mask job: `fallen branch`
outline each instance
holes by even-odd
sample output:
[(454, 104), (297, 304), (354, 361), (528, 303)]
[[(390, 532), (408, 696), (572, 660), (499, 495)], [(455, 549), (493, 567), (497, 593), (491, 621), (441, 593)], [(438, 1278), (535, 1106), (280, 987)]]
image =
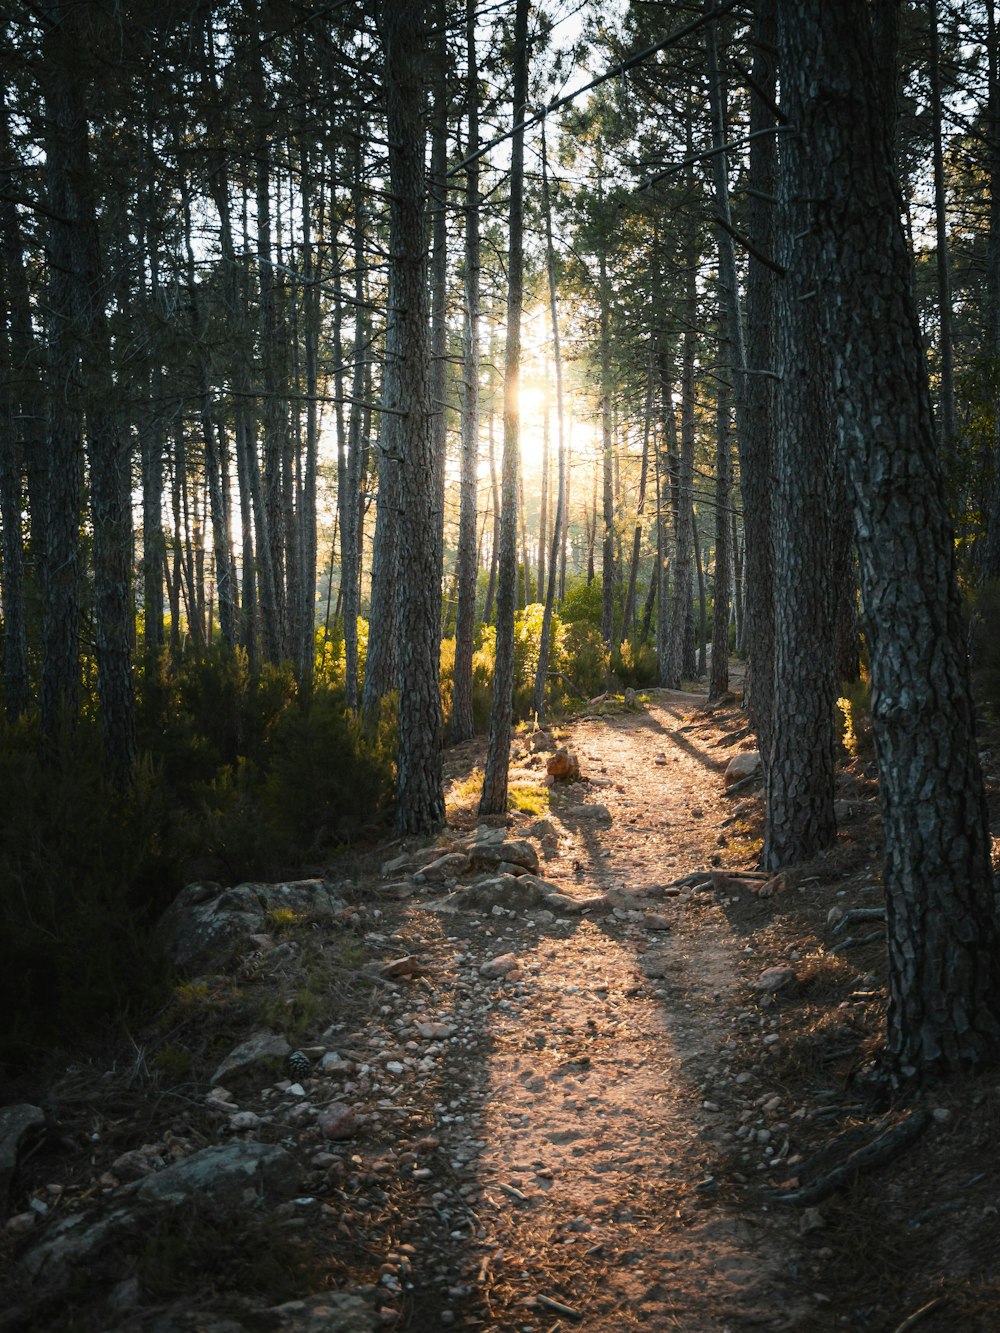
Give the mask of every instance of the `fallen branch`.
[(583, 1312), (575, 1309), (547, 1296), (537, 1293), (535, 1298), (538, 1303), (546, 1308), (571, 1319), (578, 1320), (583, 1317)]
[(827, 951), (830, 955), (835, 955), (854, 947), (859, 947), (885, 939), (887, 933), (883, 930), (877, 930), (861, 938), (850, 936)]
[(874, 1169), (889, 1162), (911, 1145), (927, 1128), (929, 1117), (927, 1111), (915, 1110), (863, 1146), (850, 1153), (843, 1162), (810, 1183), (786, 1192), (773, 1194), (774, 1201), (801, 1207), (816, 1205), (861, 1172)]
[(727, 798), (735, 795), (761, 779), (762, 775), (760, 770), (739, 781), (726, 788), (723, 794)]
[(570, 688), (575, 695), (582, 700), (590, 702), (589, 696), (583, 693), (575, 683), (564, 673), (560, 671), (547, 671), (547, 678), (555, 678), (563, 680)]
[(939, 1296), (934, 1298), (918, 1309), (900, 1323), (893, 1333), (908, 1333), (926, 1315), (930, 1313), (941, 1304), (943, 1298)]
[(832, 934), (840, 934), (849, 926), (863, 922), (879, 920), (886, 920), (886, 907), (874, 907), (872, 908), (860, 908), (848, 910), (833, 928)]

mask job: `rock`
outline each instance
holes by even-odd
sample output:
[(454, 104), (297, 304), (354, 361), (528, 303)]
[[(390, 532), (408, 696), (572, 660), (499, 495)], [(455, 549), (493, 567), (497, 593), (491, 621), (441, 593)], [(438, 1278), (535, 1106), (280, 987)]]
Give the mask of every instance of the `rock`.
[(321, 878), (275, 884), (245, 883), (227, 890), (215, 883), (195, 883), (184, 888), (161, 918), (158, 933), (178, 970), (189, 975), (224, 966), (233, 960), (252, 935), (262, 932), (275, 912), (290, 913), (298, 919), (332, 919), (345, 910), (347, 904), (333, 893), (331, 884)]
[(762, 899), (771, 897), (780, 892), (784, 892), (788, 887), (788, 877), (784, 872), (780, 872), (765, 882), (759, 884), (755, 891), (758, 897)]
[(326, 1138), (336, 1141), (341, 1141), (354, 1137), (360, 1127), (356, 1114), (352, 1108), (343, 1103), (334, 1103), (323, 1110), (316, 1120), (321, 1132)]
[(31, 1132), (42, 1127), (45, 1119), (43, 1111), (34, 1105), (23, 1103), (0, 1108), (0, 1205), (5, 1204), (11, 1181), (16, 1170), (18, 1155), (24, 1141)]
[(764, 970), (753, 984), (753, 988), (765, 993), (774, 993), (794, 982), (797, 978), (794, 969), (783, 966), (776, 966)]
[(543, 730), (538, 730), (531, 736), (530, 743), (530, 750), (534, 753), (557, 749), (556, 744), (550, 732)]
[(384, 1326), (375, 1308), (375, 1287), (352, 1291), (324, 1292), (270, 1308), (266, 1314), (280, 1322), (267, 1324), (279, 1333), (373, 1333)]
[(496, 957), (483, 963), (479, 969), (479, 974), (486, 979), (496, 979), (506, 976), (519, 968), (519, 962), (515, 954), (509, 953)]
[(234, 1132), (243, 1132), (257, 1128), (262, 1122), (262, 1117), (254, 1111), (246, 1110), (232, 1115), (229, 1120), (229, 1127)]
[(455, 1032), (454, 1026), (446, 1023), (428, 1021), (417, 1024), (417, 1032), (424, 1040), (438, 1040), (450, 1038)]
[(761, 767), (761, 757), (759, 751), (750, 750), (735, 755), (726, 768), (723, 775), (723, 783), (726, 788), (734, 785), (738, 782), (755, 775)]
[(471, 866), (470, 857), (460, 852), (446, 854), (435, 859), (413, 875), (414, 881), (420, 883), (439, 883), (449, 878), (455, 879), (467, 872)]
[(397, 959), (391, 960), (382, 966), (381, 975), (387, 978), (407, 977), (417, 975), (420, 970), (420, 963), (416, 955), (410, 955)]
[(439, 906), (487, 911), (500, 907), (510, 910), (529, 908), (544, 900), (545, 894), (539, 886), (543, 882), (526, 873), (520, 876), (506, 875), (488, 879), (461, 888), (440, 904), (426, 904), (429, 911)]
[(133, 1212), (125, 1208), (118, 1208), (99, 1217), (89, 1212), (74, 1213), (61, 1219), (48, 1228), (42, 1241), (30, 1249), (23, 1257), (23, 1265), (30, 1276), (35, 1277), (44, 1272), (46, 1291), (58, 1291), (71, 1279), (74, 1272), (84, 1261), (88, 1260), (108, 1241), (139, 1225)]
[(573, 812), (578, 819), (590, 821), (609, 826), (612, 822), (611, 813), (607, 806), (602, 804), (593, 804), (587, 803), (574, 807)]
[(800, 1233), (805, 1235), (825, 1228), (826, 1224), (822, 1213), (818, 1207), (810, 1207), (803, 1210), (800, 1220)]
[(564, 747), (557, 750), (547, 762), (546, 767), (547, 772), (554, 780), (567, 782), (579, 781), (581, 774), (578, 756)]
[(167, 1205), (179, 1205), (199, 1194), (210, 1196), (215, 1203), (228, 1197), (239, 1200), (245, 1187), (264, 1185), (282, 1194), (293, 1194), (297, 1185), (295, 1162), (289, 1153), (279, 1146), (250, 1141), (239, 1141), (205, 1148), (144, 1180), (135, 1193), (140, 1202)]
[(112, 1163), (111, 1170), (120, 1181), (125, 1182), (144, 1178), (152, 1173), (165, 1167), (165, 1160), (158, 1145), (147, 1144), (122, 1154)]
[(660, 931), (671, 931), (673, 924), (669, 917), (663, 914), (654, 912), (647, 912), (643, 914), (642, 923), (647, 930)]
[(537, 872), (539, 865), (538, 855), (532, 843), (519, 839), (506, 840), (477, 843), (470, 851), (470, 860), (473, 867), (480, 868), (498, 867), (503, 863), (520, 866), (532, 873)]
[(230, 1075), (244, 1072), (261, 1063), (278, 1061), (283, 1062), (292, 1050), (289, 1044), (282, 1036), (269, 1032), (262, 1032), (256, 1034), (235, 1048), (225, 1057), (211, 1077), (210, 1081), (213, 1085), (221, 1083)]

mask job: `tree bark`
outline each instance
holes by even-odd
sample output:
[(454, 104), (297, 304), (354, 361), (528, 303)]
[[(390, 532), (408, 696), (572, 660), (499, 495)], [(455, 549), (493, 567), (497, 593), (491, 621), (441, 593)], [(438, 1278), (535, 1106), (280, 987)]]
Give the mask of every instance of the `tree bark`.
[(552, 232), (551, 201), (548, 176), (545, 131), (543, 121), (541, 150), (542, 164), (542, 201), (546, 247), (546, 263), (556, 391), (557, 450), (558, 462), (558, 489), (540, 640), (540, 648), (533, 693), (533, 710), (539, 719), (544, 715), (545, 687), (551, 650), (551, 632), (560, 550), (562, 545), (565, 522), (566, 462), (566, 443), (564, 430), (563, 371), (558, 313), (554, 250)]
[(785, 98), (808, 155), (807, 189), (819, 246), (821, 302), (835, 363), (835, 404), (855, 523), (872, 683), (872, 712), (885, 829), (890, 998), (888, 1041), (890, 1062), (903, 1080), (994, 1062), (1000, 1052), (1000, 945), (989, 858), (988, 826), (976, 742), (951, 528), (944, 497), (923, 348), (912, 289), (912, 261), (900, 223), (889, 121), (879, 90), (870, 18), (866, 0), (846, 0), (834, 7), (819, 0), (796, 0), (781, 7), (779, 28)]
[[(774, 645), (774, 560), (772, 518), (774, 479), (774, 435), (776, 419), (776, 382), (773, 378), (776, 358), (775, 274), (751, 254), (747, 282), (747, 363), (745, 420), (737, 424), (745, 544), (744, 641), (747, 663), (745, 702), (757, 736), (765, 773), (770, 760), (774, 708), (773, 689)], [(773, 197), (777, 194), (778, 166), (773, 104), (776, 96), (775, 46), (776, 39), (776, 0), (759, 0), (754, 35), (753, 81), (760, 92), (750, 92), (750, 148), (748, 226), (755, 249), (766, 257), (775, 255), (777, 230)]]
[[(471, 159), (466, 173), (464, 219), (465, 226), (464, 283), (465, 291), (460, 498), (457, 574), (456, 640), (450, 737), (453, 744), (470, 738), (473, 733), (473, 665), (477, 579), (476, 525), (477, 521), (477, 477), (479, 450), (480, 301), (481, 255), (479, 220), (479, 161)], [(466, 10), (468, 157), (474, 159), (479, 150), (479, 78), (475, 36), (476, 0), (467, 0)]]
[(401, 833), (424, 834), (436, 829), (444, 819), (441, 761), (441, 713), (439, 683), (439, 652), (441, 589), (439, 467), (431, 419), (426, 235), (425, 114), (422, 38), (425, 15), (424, 0), (382, 0), (379, 11), (386, 66), (386, 96), (390, 186), (390, 254), (398, 336), (386, 355), (395, 361), (393, 383), (397, 396), (386, 405), (405, 415), (400, 418), (400, 561), (407, 574), (400, 586), (400, 675), (396, 799), (396, 823)]
[(524, 121), (527, 103), (529, 58), (527, 33), (529, 0), (516, 0), (514, 35), (513, 134), (511, 156), (511, 186), (509, 212), (508, 286), (504, 394), (503, 498), (498, 570), (495, 672), (483, 790), (479, 807), (480, 815), (500, 815), (506, 812), (514, 678), (514, 618), (517, 589), (517, 507), (519, 460), (519, 397), (523, 284), (523, 199)]

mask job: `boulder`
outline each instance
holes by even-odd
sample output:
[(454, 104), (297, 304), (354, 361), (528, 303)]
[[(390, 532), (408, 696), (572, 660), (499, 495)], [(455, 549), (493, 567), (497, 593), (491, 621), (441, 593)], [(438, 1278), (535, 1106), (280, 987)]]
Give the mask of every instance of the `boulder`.
[(461, 852), (454, 852), (439, 856), (414, 874), (413, 878), (415, 882), (438, 883), (450, 878), (455, 879), (469, 870), (471, 865), (470, 858)]
[(210, 1079), (211, 1084), (218, 1084), (234, 1073), (241, 1073), (261, 1063), (279, 1061), (284, 1061), (291, 1051), (289, 1043), (282, 1036), (268, 1032), (262, 1032), (256, 1034), (230, 1051), (220, 1064)]
[(489, 868), (498, 866), (504, 862), (524, 867), (528, 872), (535, 873), (539, 867), (538, 855), (533, 845), (526, 841), (517, 839), (481, 843), (477, 842), (470, 852), (469, 860), (473, 868)]
[(548, 775), (556, 781), (578, 781), (581, 776), (580, 766), (578, 756), (564, 747), (557, 750), (547, 762), (546, 767)]
[(227, 889), (210, 882), (192, 884), (183, 889), (161, 918), (160, 934), (179, 972), (193, 976), (211, 968), (225, 967), (239, 953), (253, 935), (262, 932), (276, 913), (291, 913), (302, 920), (333, 919), (346, 909), (346, 902), (334, 894), (330, 884), (321, 878), (273, 884), (246, 883)]
[(752, 750), (742, 752), (734, 756), (725, 769), (723, 776), (723, 785), (727, 788), (756, 774), (761, 766), (761, 757), (759, 751)]
[(247, 1187), (257, 1187), (261, 1184), (281, 1195), (292, 1195), (297, 1185), (297, 1169), (293, 1157), (280, 1146), (252, 1141), (236, 1141), (227, 1144), (210, 1146), (143, 1180), (136, 1191), (136, 1198), (143, 1203), (172, 1206), (182, 1204), (197, 1195), (204, 1195), (216, 1203), (227, 1197), (237, 1202)]
[(14, 1104), (0, 1109), (0, 1206), (6, 1202), (8, 1191), (17, 1166), (18, 1154), (25, 1140), (31, 1132), (44, 1124), (44, 1112), (32, 1104)]
[(279, 1321), (274, 1327), (281, 1333), (374, 1333), (385, 1326), (376, 1309), (376, 1288), (370, 1287), (347, 1291), (327, 1291), (270, 1308), (266, 1314)]

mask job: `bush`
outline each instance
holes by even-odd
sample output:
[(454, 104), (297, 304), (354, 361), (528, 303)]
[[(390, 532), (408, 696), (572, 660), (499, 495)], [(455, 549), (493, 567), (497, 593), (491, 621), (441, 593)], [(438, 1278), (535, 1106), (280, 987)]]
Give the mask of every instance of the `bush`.
[(586, 624), (600, 630), (602, 622), (603, 583), (598, 575), (589, 585), (584, 574), (577, 574), (567, 581), (566, 593), (560, 605), (559, 611), (561, 619), (565, 622)]
[(387, 808), (392, 786), (395, 715), (391, 700), (375, 733), (365, 734), (345, 709), (342, 692), (321, 686), (307, 698), (298, 698), (290, 669), (266, 669), (253, 679), (243, 655), (217, 652), (201, 662), (183, 662), (171, 673), (164, 657), (145, 664), (138, 701), (141, 758), (133, 788), (123, 795), (103, 778), (103, 746), (97, 722), (85, 715), (58, 754), (41, 755), (37, 725), (27, 722), (0, 730), (0, 994), (7, 1020), (0, 1044), (0, 1060), (24, 1065), (44, 1051), (141, 1016), (162, 1000), (169, 970), (156, 942), (155, 922), (185, 882), (201, 876), (231, 881), (298, 871), (342, 843), (374, 830)]
[(0, 1003), (6, 1018), (0, 1043), (0, 1059), (20, 1066), (54, 1044), (71, 1044), (105, 1026), (110, 1018), (137, 1020), (161, 1001), (168, 970), (154, 939), (155, 920), (181, 886), (180, 866), (172, 854), (172, 817), (162, 784), (149, 760), (142, 762), (134, 789), (126, 796), (111, 789), (102, 777), (101, 739), (95, 724), (83, 722), (51, 763), (42, 763), (36, 737), (27, 726), (5, 731), (0, 742), (0, 933), (5, 954), (0, 965)]
[(382, 724), (374, 735), (365, 735), (356, 719), (346, 711), (342, 695), (328, 691), (314, 696), (307, 706), (287, 709), (275, 728), (268, 755), (269, 770), (262, 795), (262, 806), (267, 822), (285, 850), (303, 858), (313, 858), (332, 845), (348, 843), (360, 833), (372, 833), (383, 820), (392, 794), (394, 736), (392, 727)]
[(658, 668), (655, 649), (649, 641), (637, 645), (633, 648), (629, 640), (624, 640), (615, 656), (613, 666), (614, 673), (620, 680), (624, 686), (639, 690), (657, 685), (658, 680)]
[(600, 693), (606, 686), (609, 674), (609, 657), (599, 629), (585, 622), (574, 622), (565, 625), (563, 640), (563, 668), (583, 695), (589, 697)]

